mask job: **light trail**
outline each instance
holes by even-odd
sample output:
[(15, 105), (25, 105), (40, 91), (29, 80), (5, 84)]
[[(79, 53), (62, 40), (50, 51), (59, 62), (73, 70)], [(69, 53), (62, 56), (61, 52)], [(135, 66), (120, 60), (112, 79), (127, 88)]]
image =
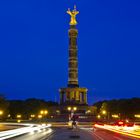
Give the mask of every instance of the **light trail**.
[[(0, 140), (4, 140), (15, 137), (15, 136), (19, 136), (23, 134), (29, 133), (33, 133), (32, 134), (37, 131), (37, 132), (41, 132), (43, 130), (47, 128), (49, 128), (51, 127), (51, 124), (45, 125), (46, 124), (41, 125), (33, 124), (20, 124), (25, 126), (24, 127), (16, 129), (4, 131), (2, 132), (0, 132)], [(52, 131), (53, 130), (49, 129), (47, 131), (47, 133), (51, 133)]]
[(96, 124), (94, 125), (96, 129), (96, 127), (99, 128), (106, 129), (107, 130), (122, 134), (128, 136), (135, 137), (136, 138), (140, 138), (140, 133), (136, 133), (131, 130), (135, 130), (135, 127), (130, 128), (128, 127), (119, 127), (115, 126), (105, 125), (101, 126), (101, 125)]

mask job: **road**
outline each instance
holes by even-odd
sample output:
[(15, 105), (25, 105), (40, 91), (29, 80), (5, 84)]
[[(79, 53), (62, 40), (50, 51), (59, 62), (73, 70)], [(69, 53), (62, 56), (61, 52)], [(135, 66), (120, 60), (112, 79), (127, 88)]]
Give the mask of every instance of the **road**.
[(116, 132), (113, 132), (99, 128), (94, 129), (80, 126), (80, 128), (72, 130), (67, 127), (66, 127), (48, 128), (38, 132), (31, 133), (25, 134), (21, 136), (19, 136), (15, 138), (9, 139), (12, 140), (69, 140), (73, 139), (84, 140), (140, 140), (137, 138), (135, 138), (120, 134)]
[(93, 130), (91, 129), (86, 129), (84, 130), (88, 132), (95, 138), (97, 138), (94, 140), (140, 140), (139, 138), (136, 138), (125, 135), (119, 134), (121, 133), (114, 132), (107, 130), (99, 128), (97, 128)]

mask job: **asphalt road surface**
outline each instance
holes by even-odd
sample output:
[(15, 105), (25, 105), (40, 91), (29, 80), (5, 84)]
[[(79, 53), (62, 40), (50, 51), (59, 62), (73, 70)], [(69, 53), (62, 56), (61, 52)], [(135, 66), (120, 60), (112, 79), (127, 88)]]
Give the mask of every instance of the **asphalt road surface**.
[(94, 129), (88, 128), (84, 128), (82, 127), (78, 129), (73, 129), (73, 130), (66, 127), (62, 127), (58, 128), (48, 128), (39, 132), (30, 133), (17, 137), (10, 139), (11, 140), (73, 140), (71, 139), (80, 140), (140, 140), (137, 138), (135, 138), (127, 136), (114, 132), (113, 132), (106, 130), (98, 128)]

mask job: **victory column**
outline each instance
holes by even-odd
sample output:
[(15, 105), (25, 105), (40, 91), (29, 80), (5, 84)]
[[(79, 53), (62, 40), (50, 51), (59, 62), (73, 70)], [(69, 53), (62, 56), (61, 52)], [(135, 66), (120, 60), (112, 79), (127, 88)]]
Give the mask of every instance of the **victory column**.
[(67, 12), (71, 17), (71, 19), (69, 24), (70, 26), (70, 28), (68, 32), (69, 38), (69, 50), (68, 67), (68, 84), (66, 88), (61, 88), (59, 89), (60, 95), (60, 104), (63, 105), (87, 105), (87, 88), (85, 88), (79, 87), (78, 80), (78, 63), (77, 44), (77, 40), (78, 30), (76, 28), (77, 23), (76, 19), (76, 15), (79, 14), (79, 11), (76, 10), (76, 6), (75, 5), (74, 10), (71, 11), (69, 8)]

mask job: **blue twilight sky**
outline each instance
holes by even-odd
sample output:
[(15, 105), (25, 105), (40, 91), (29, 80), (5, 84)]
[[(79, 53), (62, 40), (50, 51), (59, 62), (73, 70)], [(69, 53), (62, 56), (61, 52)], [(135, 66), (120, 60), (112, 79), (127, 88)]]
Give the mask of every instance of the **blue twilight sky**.
[(70, 16), (65, 13), (68, 7), (72, 8), (75, 3), (80, 13), (77, 17), (79, 34), (78, 38), (79, 60), (79, 82), (80, 86), (86, 87), (89, 89), (88, 96), (89, 104), (99, 100), (117, 98), (121, 98), (140, 97), (140, 7), (140, 0), (0, 0), (0, 93), (4, 93), (8, 99), (24, 99), (32, 97), (48, 100), (59, 100), (59, 95), (58, 88), (67, 86), (68, 48), (68, 33)]

